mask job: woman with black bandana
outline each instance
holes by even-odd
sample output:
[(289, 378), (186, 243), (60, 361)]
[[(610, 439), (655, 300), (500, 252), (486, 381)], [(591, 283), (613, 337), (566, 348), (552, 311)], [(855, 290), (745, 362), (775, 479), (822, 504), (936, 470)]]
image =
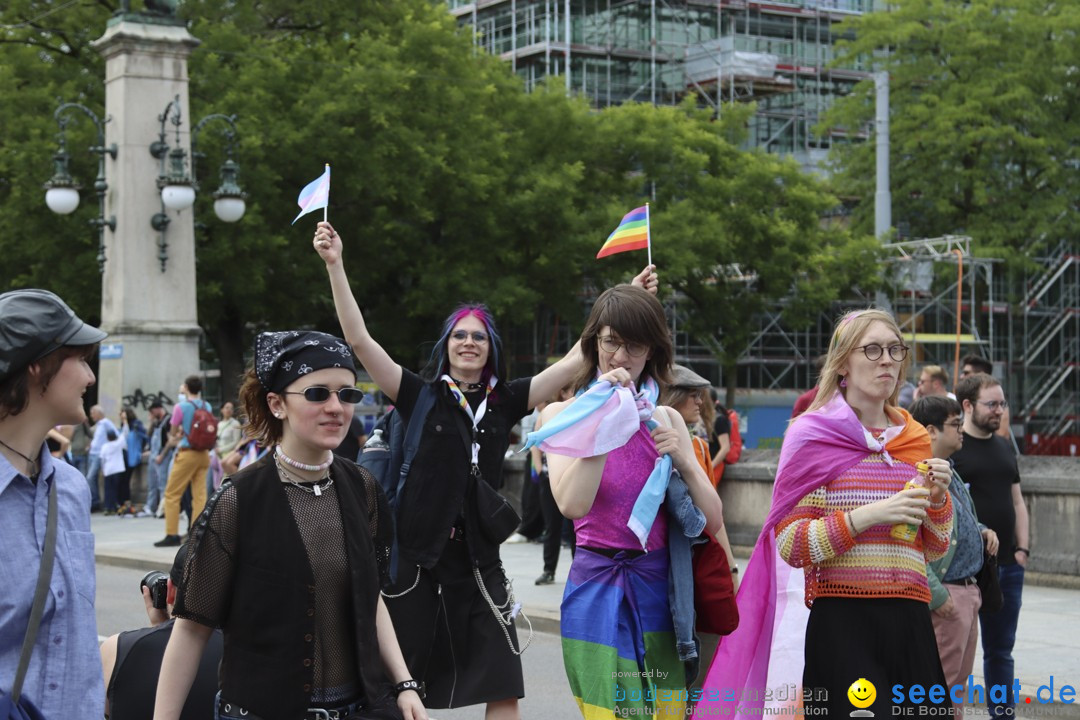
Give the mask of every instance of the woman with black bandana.
[[(520, 716), (518, 702), (525, 692), (515, 626), (516, 603), (499, 558), (499, 541), (488, 536), (477, 517), (473, 479), (497, 489), (502, 485), (502, 468), (511, 428), (538, 403), (553, 399), (582, 366), (582, 354), (576, 345), (566, 357), (535, 376), (506, 381), (499, 338), (489, 311), (482, 305), (463, 305), (447, 317), (424, 378), (400, 366), (371, 336), (347, 280), (341, 259), (342, 240), (329, 223), (319, 222), (313, 244), (327, 267), (339, 320), (346, 337), (366, 370), (407, 422), (422, 396), (434, 397), (427, 413), (418, 449), (399, 501), (397, 536), (400, 552), (396, 581), (386, 594), (409, 668), (427, 684), (429, 708), (444, 708), (486, 703), (486, 720), (512, 720)], [(657, 279), (650, 265), (633, 281), (655, 293)]]
[(261, 333), (256, 341), (254, 367), (248, 370), (240, 394), (252, 435), (274, 450), (225, 481), (193, 528), (189, 554), (174, 611), (176, 622), (162, 665), (154, 715), (155, 720), (178, 719), (204, 645), (214, 627), (222, 627), (225, 639), (216, 715), (224, 720), (295, 720), (320, 717), (426, 720), (420, 684), (410, 678), (386, 608), (379, 593), (386, 576), (391, 533), (389, 509), (376, 481), (364, 470), (331, 454), (348, 428), (355, 403), (360, 400), (352, 351), (341, 339), (312, 331)]

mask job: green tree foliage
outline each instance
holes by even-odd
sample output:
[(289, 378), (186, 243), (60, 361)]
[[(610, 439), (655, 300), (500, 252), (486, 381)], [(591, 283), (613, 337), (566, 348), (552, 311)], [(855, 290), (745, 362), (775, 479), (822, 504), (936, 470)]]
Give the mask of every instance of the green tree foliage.
[[(305, 326), (337, 331), (325, 270), (309, 244), (318, 213), (292, 224), (297, 192), (332, 163), (329, 217), (345, 240), (345, 260), (373, 334), (406, 367), (422, 365), (439, 322), (458, 301), (487, 301), (508, 333), (552, 311), (573, 327), (580, 327), (582, 290), (624, 280), (644, 266), (645, 253), (630, 253), (596, 261), (595, 254), (622, 214), (651, 196), (654, 200), (655, 257), (665, 284), (685, 294), (691, 328), (730, 369), (746, 347), (757, 310), (781, 298), (797, 322), (867, 272), (866, 244), (818, 220), (836, 201), (790, 163), (739, 148), (745, 113), (732, 111), (719, 123), (690, 104), (675, 109), (632, 104), (593, 113), (584, 101), (566, 97), (558, 81), (527, 95), (507, 64), (478, 52), (441, 3), (420, 0), (319, 2), (187, 0), (179, 10), (201, 44), (189, 60), (191, 124), (213, 112), (239, 116), (237, 156), (249, 207), (241, 223), (223, 224), (213, 216), (211, 196), (222, 154), (221, 124), (207, 124), (199, 137), (201, 190), (196, 208), (199, 316), (230, 396), (254, 331)], [(42, 0), (10, 0), (0, 11), (4, 59), (0, 69), (0, 252), (0, 287), (38, 285), (58, 291), (88, 318), (97, 316), (101, 289), (95, 261), (96, 235), (85, 223), (90, 211), (59, 219), (44, 207), (41, 188), (55, 144), (53, 114), (58, 96), (103, 111), (102, 60), (88, 44), (102, 33), (114, 6), (88, 0), (60, 5)], [(76, 172), (85, 186), (92, 182), (97, 160), (78, 151), (93, 141), (89, 122), (79, 121), (68, 134)], [(738, 262), (744, 277), (732, 277), (732, 262)]]
[(665, 283), (682, 295), (685, 322), (681, 326), (709, 348), (723, 368), (731, 404), (738, 360), (750, 344), (758, 327), (760, 312), (782, 303), (784, 319), (794, 326), (805, 324), (854, 285), (875, 283), (877, 242), (867, 236), (854, 236), (844, 228), (822, 222), (824, 215), (839, 204), (818, 179), (802, 172), (793, 160), (739, 148), (750, 106), (726, 110), (722, 122), (715, 122), (709, 112), (695, 108), (691, 98), (680, 107), (653, 108), (647, 105), (626, 105), (601, 112), (598, 139), (627, 146), (609, 151), (622, 162), (606, 169), (609, 178), (628, 178), (654, 192), (653, 255)]
[[(839, 63), (858, 56), (875, 58), (890, 73), (891, 105), (890, 121), (893, 222), (909, 222), (913, 236), (934, 237), (952, 233), (972, 235), (980, 252), (1014, 259), (1041, 244), (1076, 235), (1077, 164), (1080, 61), (1080, 6), (1076, 3), (1047, 3), (1022, 0), (892, 0), (888, 11), (871, 13), (847, 21), (856, 38), (844, 45)], [(868, 231), (872, 226), (874, 195), (874, 143), (840, 146), (836, 152), (838, 192), (858, 197), (855, 226)], [(868, 79), (832, 110), (824, 125), (860, 130), (873, 120), (874, 83)]]
[(236, 337), (240, 322), (286, 326), (313, 323), (334, 330), (336, 326), (323, 268), (309, 245), (316, 213), (291, 226), (296, 192), (321, 171), (323, 160), (333, 163), (330, 219), (343, 235), (355, 290), (376, 336), (405, 366), (419, 366), (440, 320), (460, 301), (486, 301), (505, 323), (529, 324), (542, 305), (567, 312), (576, 276), (563, 263), (577, 218), (572, 198), (581, 174), (580, 163), (559, 146), (557, 129), (584, 111), (556, 94), (527, 96), (503, 62), (478, 54), (442, 5), (413, 0), (402, 2), (300, 6), (296, 3), (268, 2), (237, 9), (210, 2), (188, 4), (193, 33), (205, 43), (191, 61), (193, 105), (239, 114), (244, 122), (244, 183), (261, 196), (241, 229), (252, 249), (238, 265), (236, 249), (210, 239), (200, 250), (200, 318), (212, 334), (220, 321), (226, 337)]
[[(101, 117), (104, 95), (102, 58), (88, 44), (102, 33), (112, 8), (103, 3), (89, 2), (61, 4), (36, 0), (9, 0), (0, 6), (0, 257), (0, 288), (40, 286), (59, 292), (85, 319), (97, 319), (100, 313), (100, 282), (96, 261), (98, 234), (84, 221), (89, 216), (85, 211), (61, 221), (45, 206), (42, 185), (52, 174), (51, 158), (56, 149), (57, 124), (53, 118), (58, 98), (91, 106)], [(76, 111), (72, 114), (68, 132), (68, 150), (72, 156), (72, 172), (83, 187), (82, 204), (97, 204), (92, 188), (97, 171), (97, 157), (84, 151), (96, 143), (96, 130), (89, 118)]]

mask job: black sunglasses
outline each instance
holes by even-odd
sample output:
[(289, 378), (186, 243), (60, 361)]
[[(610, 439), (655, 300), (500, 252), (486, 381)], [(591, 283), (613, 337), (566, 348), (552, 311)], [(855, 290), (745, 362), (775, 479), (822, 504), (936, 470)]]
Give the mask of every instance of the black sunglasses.
[(279, 393), (284, 395), (293, 394), (304, 396), (305, 400), (315, 403), (321, 403), (325, 402), (329, 399), (331, 392), (335, 393), (342, 404), (355, 404), (360, 402), (364, 398), (364, 393), (361, 389), (354, 387), (343, 387), (336, 391), (331, 391), (328, 387), (322, 386), (311, 386), (301, 391), (286, 392)]

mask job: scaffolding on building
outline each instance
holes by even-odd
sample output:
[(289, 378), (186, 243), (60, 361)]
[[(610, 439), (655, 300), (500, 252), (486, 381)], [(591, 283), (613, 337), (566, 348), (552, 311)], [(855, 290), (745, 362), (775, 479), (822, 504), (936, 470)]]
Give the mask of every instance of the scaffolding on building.
[[(973, 252), (972, 239), (963, 235), (887, 243), (886, 275), (890, 289), (873, 297), (853, 298), (833, 304), (807, 327), (793, 328), (783, 321), (782, 304), (759, 315), (757, 332), (738, 360), (736, 386), (769, 390), (805, 389), (816, 383), (814, 360), (827, 351), (836, 318), (846, 311), (875, 304), (892, 311), (911, 349), (914, 380), (921, 365), (940, 365), (955, 379), (958, 358), (971, 353), (990, 359), (1011, 403), (1011, 425), (1017, 444), (1030, 454), (1077, 454), (1080, 450), (1080, 243), (1065, 240), (1035, 259), (1037, 268), (1028, 274), (1023, 299), (1010, 298), (1010, 288), (1001, 259), (982, 257)], [(676, 356), (723, 386), (727, 379), (707, 348), (685, 333), (676, 336)]]
[(1012, 365), (1022, 372), (1020, 415), (1026, 426), (1029, 452), (1076, 455), (1080, 450), (1080, 241), (1069, 240), (1060, 242), (1039, 258), (1040, 271), (1030, 274), (1026, 293), (1021, 303), (1023, 344), (1019, 347)]
[(753, 101), (758, 104), (750, 125), (749, 144), (777, 154), (793, 155), (807, 170), (817, 170), (835, 136), (852, 137), (847, 133), (816, 135), (815, 128), (836, 96), (845, 94), (869, 73), (857, 61), (849, 67), (833, 66), (838, 23), (853, 14), (871, 11), (876, 0), (803, 0), (799, 2), (759, 2), (747, 0), (479, 0), (475, 2), (447, 1), (458, 22), (472, 26), (476, 45), (510, 63), (529, 91), (547, 77), (560, 76), (568, 92), (587, 97), (596, 108), (632, 101), (674, 105), (691, 93), (721, 114), (725, 103)]

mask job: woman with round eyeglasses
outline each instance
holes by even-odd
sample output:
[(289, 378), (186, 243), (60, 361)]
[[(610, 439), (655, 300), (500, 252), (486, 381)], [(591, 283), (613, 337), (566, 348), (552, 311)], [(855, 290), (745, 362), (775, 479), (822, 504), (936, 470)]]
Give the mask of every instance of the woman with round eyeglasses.
[[(868, 681), (878, 691), (858, 696), (860, 711), (880, 717), (890, 715), (893, 685), (928, 687), (945, 683), (928, 606), (930, 597), (925, 566), (948, 550), (953, 508), (947, 491), (952, 472), (948, 461), (932, 457), (928, 432), (897, 404), (900, 378), (905, 377), (910, 360), (899, 328), (889, 312), (871, 309), (846, 313), (836, 324), (818, 386), (818, 394), (808, 410), (792, 421), (784, 438), (770, 510), (743, 579), (738, 598), (740, 626), (723, 642), (705, 681), (705, 687), (722, 686), (764, 691), (766, 684), (801, 683), (806, 714), (848, 715), (853, 708), (848, 691), (855, 681)], [(893, 525), (915, 526), (913, 539), (893, 535)], [(726, 702), (709, 700), (699, 709), (723, 714)], [(918, 488), (905, 485), (915, 478)]]
[[(564, 664), (572, 692), (585, 718), (631, 716), (686, 717), (688, 667), (696, 667), (697, 649), (693, 633), (692, 577), (689, 540), (705, 531), (715, 536), (723, 526), (721, 501), (695, 454), (685, 420), (672, 408), (659, 405), (659, 384), (670, 382), (673, 349), (662, 306), (654, 297), (636, 287), (621, 284), (604, 292), (596, 301), (579, 341), (587, 363), (573, 383), (579, 397), (547, 406), (541, 417), (542, 448), (547, 452), (551, 489), (561, 512), (574, 520), (577, 546), (560, 609)], [(675, 562), (680, 551), (684, 564)]]
[(346, 717), (367, 720), (426, 720), (422, 684), (411, 678), (380, 591), (388, 576), (392, 519), (386, 499), (372, 474), (332, 454), (349, 427), (354, 404), (360, 400), (353, 354), (344, 340), (315, 331), (262, 332), (256, 340), (254, 365), (246, 374), (239, 396), (249, 423), (247, 432), (273, 451), (226, 479), (194, 526), (174, 614), (176, 620), (162, 664), (155, 705), (154, 720), (179, 719), (206, 642), (215, 626), (222, 628), (225, 640), (215, 718), (226, 720), (293, 720), (310, 717)]
[[(398, 630), (405, 659), (416, 676), (427, 683), (427, 706), (437, 709), (485, 703), (487, 720), (519, 718), (518, 700), (524, 695), (519, 643), (515, 627), (516, 603), (499, 557), (499, 539), (490, 538), (478, 515), (476, 496), (482, 482), (496, 489), (502, 486), (502, 469), (512, 427), (540, 402), (552, 399), (582, 365), (579, 347), (538, 375), (507, 381), (501, 342), (490, 313), (484, 305), (462, 305), (447, 317), (423, 376), (402, 367), (372, 338), (350, 288), (342, 262), (342, 240), (329, 223), (318, 223), (313, 245), (326, 264), (340, 324), (348, 341), (369, 374), (406, 423), (422, 398), (431, 400), (416, 453), (400, 497), (396, 525), (399, 554), (395, 581), (384, 594)], [(634, 281), (655, 288), (656, 278), (650, 266)]]

